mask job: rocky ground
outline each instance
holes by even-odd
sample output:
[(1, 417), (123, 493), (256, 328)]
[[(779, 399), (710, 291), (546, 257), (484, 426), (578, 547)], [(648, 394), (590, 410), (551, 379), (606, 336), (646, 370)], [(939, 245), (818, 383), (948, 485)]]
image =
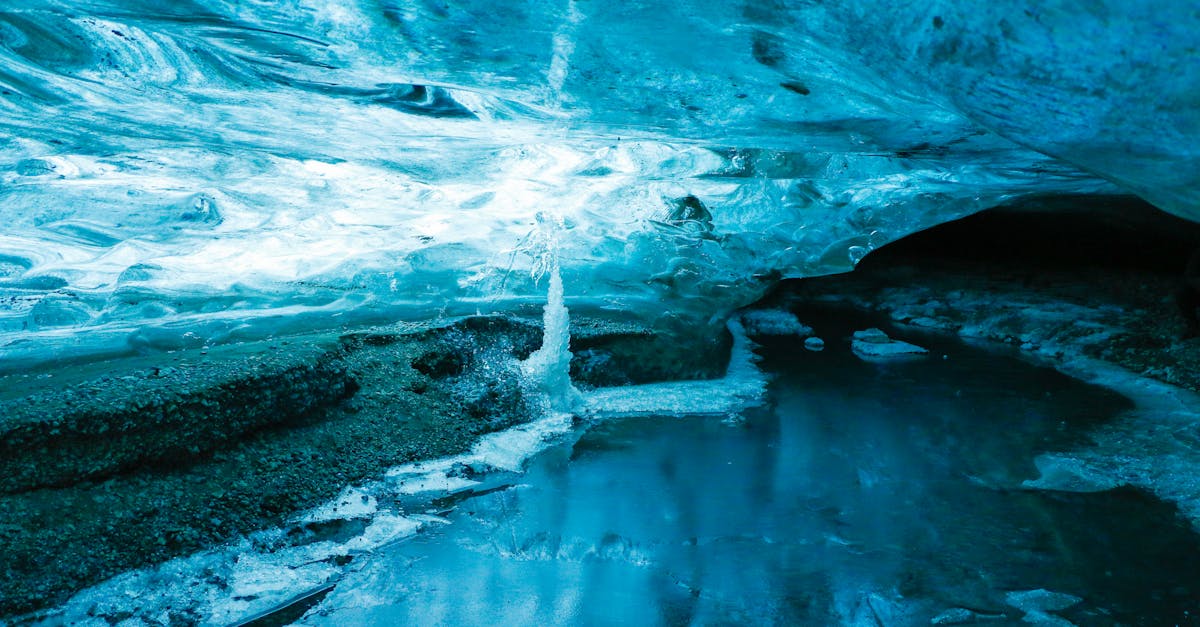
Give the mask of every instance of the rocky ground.
[[(486, 316), (438, 326), (412, 325), (148, 355), (111, 361), (66, 365), (2, 377), (0, 396), (0, 544), (0, 620), (63, 601), (70, 593), (120, 572), (160, 562), (232, 540), (253, 531), (280, 525), (290, 515), (328, 500), (346, 486), (377, 478), (387, 469), (403, 463), (452, 455), (466, 450), (480, 435), (531, 419), (540, 411), (523, 392), (516, 364), (541, 344), (541, 329), (537, 322)], [(579, 319), (573, 326), (573, 376), (582, 386), (721, 375), (729, 340), (721, 335), (689, 346), (642, 328)], [(182, 615), (170, 618), (182, 625), (193, 621)]]

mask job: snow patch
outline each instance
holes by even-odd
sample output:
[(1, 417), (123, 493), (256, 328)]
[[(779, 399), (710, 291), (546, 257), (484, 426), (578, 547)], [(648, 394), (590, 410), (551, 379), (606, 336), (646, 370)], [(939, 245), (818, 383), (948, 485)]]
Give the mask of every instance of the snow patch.
[(346, 520), (370, 517), (378, 511), (378, 503), (375, 497), (359, 487), (348, 487), (335, 499), (306, 513), (300, 518), (300, 522), (309, 524), (339, 520)]

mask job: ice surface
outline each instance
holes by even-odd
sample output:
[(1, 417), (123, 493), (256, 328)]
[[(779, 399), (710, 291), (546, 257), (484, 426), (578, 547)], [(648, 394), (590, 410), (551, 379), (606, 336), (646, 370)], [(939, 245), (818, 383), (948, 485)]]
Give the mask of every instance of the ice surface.
[(621, 308), (644, 316), (728, 311), (758, 297), (775, 278), (845, 271), (872, 249), (913, 231), (1028, 194), (1133, 191), (1169, 210), (1193, 217), (1200, 206), (1200, 95), (1194, 47), (1198, 16), (1187, 2), (1012, 3), (731, 3), (706, 1), (614, 3), (537, 0), (504, 7), (485, 0), (289, 0), (274, 3), (27, 0), (6, 3), (0, 13), (0, 354), (9, 365), (70, 355), (226, 341), (313, 328), (509, 308), (541, 293), (528, 271), (538, 262), (529, 242), (540, 212), (562, 217), (561, 266), (571, 308)]
[(338, 520), (345, 520), (370, 517), (378, 511), (378, 503), (376, 498), (368, 492), (358, 487), (348, 487), (336, 498), (332, 501), (310, 511), (301, 518), (302, 522), (309, 523), (317, 523)]
[(875, 328), (870, 328), (854, 332), (851, 342), (851, 348), (855, 354), (865, 359), (883, 359), (924, 354), (929, 353), (927, 349), (908, 343), (890, 338), (882, 330)]
[(581, 412), (588, 416), (603, 417), (650, 415), (734, 415), (761, 402), (766, 390), (767, 377), (756, 365), (759, 358), (753, 352), (754, 344), (747, 337), (739, 318), (733, 318), (727, 324), (733, 338), (730, 360), (725, 376), (720, 379), (659, 383), (596, 389), (585, 394)]
[(568, 309), (564, 305), (564, 288), (556, 260), (551, 262), (548, 296), (543, 315), (543, 341), (541, 346), (522, 363), (522, 371), (548, 402), (552, 411), (569, 413), (579, 404), (581, 396), (570, 380), (570, 365), (572, 354), (569, 349), (570, 342)]

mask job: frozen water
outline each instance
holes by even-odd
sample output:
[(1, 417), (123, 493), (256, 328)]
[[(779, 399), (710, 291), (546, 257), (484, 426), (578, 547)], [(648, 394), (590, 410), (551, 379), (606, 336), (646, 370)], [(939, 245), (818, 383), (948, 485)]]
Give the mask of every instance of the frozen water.
[[(735, 424), (713, 417), (642, 416), (595, 421), (581, 437), (564, 439), (530, 460), (523, 476), (458, 500), (447, 521), (369, 557), (299, 622), (308, 625), (381, 624), (733, 624), (902, 625), (954, 624), (956, 616), (986, 624), (1176, 624), (1194, 607), (1194, 565), (1200, 545), (1167, 504), (1127, 491), (1083, 495), (1016, 489), (1038, 451), (1072, 438), (1063, 421), (1077, 429), (1112, 417), (1115, 396), (1047, 370), (943, 342), (937, 349), (952, 354), (951, 361), (863, 363), (842, 343), (817, 354), (800, 350), (801, 338), (779, 338), (765, 347), (764, 365), (776, 374), (768, 402)], [(826, 336), (848, 335), (851, 330), (816, 316), (812, 323)]]
[(558, 412), (572, 412), (580, 401), (580, 395), (570, 380), (570, 365), (572, 354), (569, 349), (569, 312), (563, 303), (564, 289), (557, 262), (553, 261), (551, 266), (547, 304), (544, 308), (543, 323), (543, 341), (541, 347), (529, 356), (522, 364), (522, 369), (526, 376), (547, 400), (551, 409)]
[[(909, 318), (896, 312), (924, 310), (928, 294), (918, 286), (889, 286), (879, 303), (885, 313), (917, 327), (952, 330), (968, 340), (989, 344), (1021, 341), (1020, 349), (1054, 364), (1056, 368), (1072, 376), (1116, 391), (1136, 404), (1136, 408), (1089, 433), (1089, 441), (1061, 450), (1044, 451), (1034, 461), (1038, 473), (1021, 484), (1027, 488), (1080, 492), (1099, 492), (1130, 484), (1149, 491), (1177, 504), (1195, 527), (1200, 525), (1200, 455), (1200, 395), (1130, 372), (1118, 366), (1085, 356), (1087, 347), (1123, 331), (1099, 309), (1018, 292), (968, 289), (951, 292), (957, 319), (969, 321), (964, 324), (943, 316), (927, 324), (924, 318)], [(872, 304), (837, 295), (833, 300), (869, 309)]]
[(892, 339), (884, 332), (876, 327), (854, 332), (851, 342), (851, 347), (855, 354), (865, 359), (883, 359), (924, 354), (928, 353), (927, 349), (905, 342)]
[(739, 318), (733, 318), (726, 324), (733, 337), (730, 360), (724, 378), (708, 381), (682, 381), (595, 389), (585, 395), (581, 411), (586, 415), (597, 417), (610, 417), (644, 415), (732, 415), (760, 403), (765, 392), (768, 379), (756, 365), (759, 358), (753, 351), (754, 344), (748, 339)]
[(560, 267), (576, 311), (617, 308), (644, 317), (721, 313), (758, 298), (775, 278), (845, 271), (872, 249), (908, 233), (1028, 194), (1136, 192), (1172, 212), (1195, 216), (1198, 194), (1196, 20), (1189, 3), (1055, 2), (1032, 9), (1013, 3), (730, 3), (701, 0), (615, 4), (536, 0), (501, 9), (491, 1), (289, 0), (275, 3), (27, 0), (0, 7), (0, 216), (0, 358), (10, 367), (63, 356), (175, 347), (351, 324), (507, 309), (541, 296), (529, 270), (539, 261), (528, 245), (540, 213), (560, 216)]

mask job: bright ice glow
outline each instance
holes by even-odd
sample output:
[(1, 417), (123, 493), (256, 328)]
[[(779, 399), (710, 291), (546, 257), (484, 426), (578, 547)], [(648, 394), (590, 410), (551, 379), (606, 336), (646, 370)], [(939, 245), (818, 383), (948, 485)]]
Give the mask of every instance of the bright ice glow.
[[(1198, 73), (1193, 49), (1198, 17), (1186, 2), (1043, 4), (1034, 9), (1011, 3), (788, 3), (531, 1), (501, 9), (493, 2), (293, 0), (275, 3), (28, 0), (0, 10), (0, 220), (0, 356), (15, 364), (68, 354), (179, 346), (185, 333), (214, 342), (307, 328), (507, 308), (541, 293), (527, 271), (538, 261), (526, 246), (540, 212), (562, 217), (561, 266), (573, 309), (621, 307), (651, 320), (662, 312), (705, 314), (726, 311), (758, 297), (774, 278), (844, 271), (873, 248), (918, 229), (1028, 194), (1133, 191), (1171, 211), (1196, 216), (1200, 179)], [(702, 200), (712, 219), (692, 220), (675, 211), (688, 194)]]

